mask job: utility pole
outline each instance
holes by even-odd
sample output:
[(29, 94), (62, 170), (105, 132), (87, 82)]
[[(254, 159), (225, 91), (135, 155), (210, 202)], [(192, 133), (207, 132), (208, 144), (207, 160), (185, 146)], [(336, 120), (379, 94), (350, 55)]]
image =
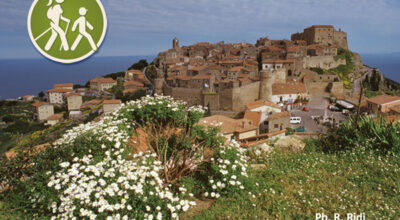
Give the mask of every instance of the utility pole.
[(358, 131), (359, 127), (358, 125), (359, 125), (360, 112), (360, 108), (362, 107), (360, 107), (362, 99), (363, 91), (363, 83), (361, 79), (360, 84), (360, 91), (358, 103), (356, 117), (355, 129), (357, 129)]

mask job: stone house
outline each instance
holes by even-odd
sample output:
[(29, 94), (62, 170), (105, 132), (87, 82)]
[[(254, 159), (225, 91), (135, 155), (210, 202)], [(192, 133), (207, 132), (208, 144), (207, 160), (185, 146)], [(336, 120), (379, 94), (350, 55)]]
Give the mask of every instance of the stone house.
[(200, 118), (199, 125), (208, 126), (220, 126), (220, 130), (226, 139), (230, 140), (234, 139), (238, 141), (251, 137), (255, 136), (258, 134), (258, 130), (257, 126), (253, 125), (253, 121), (246, 119), (235, 119), (229, 118), (225, 116), (219, 115), (213, 115), (215, 116), (206, 117), (201, 119)]
[(62, 120), (63, 118), (63, 114), (54, 114), (50, 116), (47, 119), (47, 124), (52, 126), (56, 124)]
[(278, 105), (270, 101), (264, 100), (256, 100), (258, 101), (251, 102), (246, 105), (246, 110), (248, 110), (254, 112), (264, 112), (268, 113), (273, 112), (281, 112), (281, 107)]
[(22, 97), (22, 100), (25, 101), (33, 101), (35, 97), (34, 95), (26, 95)]
[(287, 102), (290, 103), (294, 103), (296, 99), (301, 98), (308, 98), (308, 94), (305, 86), (304, 83), (296, 82), (288, 82), (286, 83), (274, 83), (272, 86), (272, 99), (271, 101), (275, 103), (283, 103)]
[(196, 88), (205, 90), (210, 91), (214, 91), (214, 87), (215, 77), (214, 75), (198, 75), (191, 77), (191, 78), (189, 82), (189, 87), (192, 88)]
[(73, 83), (64, 83), (62, 84), (54, 84), (53, 88), (58, 89), (68, 89), (73, 90)]
[(54, 106), (51, 104), (47, 102), (35, 102), (35, 103), (31, 105), (34, 107), (34, 117), (40, 122), (47, 120), (47, 118), (54, 114)]
[(139, 77), (143, 75), (144, 75), (142, 71), (140, 70), (130, 69), (132, 70), (126, 70), (124, 75), (124, 79), (127, 80), (131, 80)]
[(259, 127), (259, 134), (267, 133), (268, 132), (268, 128), (267, 123), (264, 123), (272, 114), (281, 112), (281, 107), (278, 105), (269, 101), (263, 100), (257, 100), (246, 105), (246, 109), (244, 117), (246, 119), (252, 120), (254, 125), (258, 125)]
[(121, 100), (117, 99), (113, 100), (104, 100), (103, 103), (103, 112), (106, 113), (112, 112), (114, 110), (120, 107), (121, 105)]
[(53, 104), (65, 104), (65, 97), (63, 96), (67, 93), (72, 92), (74, 91), (71, 89), (63, 89), (56, 88), (48, 90), (47, 91), (49, 98), (49, 102)]
[(393, 108), (400, 105), (400, 97), (398, 96), (382, 95), (367, 99), (367, 106), (368, 112), (373, 113), (386, 114), (391, 112)]
[(187, 75), (190, 76), (202, 75), (207, 73), (208, 69), (208, 67), (206, 66), (196, 66), (188, 68)]
[(81, 105), (82, 105), (82, 95), (79, 93), (67, 93), (65, 96), (67, 100), (67, 106), (69, 111), (75, 110), (79, 110)]
[(280, 131), (285, 129), (288, 127), (290, 127), (290, 112), (286, 111), (278, 113), (273, 113), (270, 115), (269, 116), (266, 121), (263, 122), (265, 126), (265, 127), (267, 129), (262, 132), (268, 133)]
[(93, 91), (95, 91), (100, 92), (105, 91), (109, 89), (115, 85), (116, 85), (116, 81), (111, 78), (97, 77), (89, 81), (90, 85), (90, 89)]

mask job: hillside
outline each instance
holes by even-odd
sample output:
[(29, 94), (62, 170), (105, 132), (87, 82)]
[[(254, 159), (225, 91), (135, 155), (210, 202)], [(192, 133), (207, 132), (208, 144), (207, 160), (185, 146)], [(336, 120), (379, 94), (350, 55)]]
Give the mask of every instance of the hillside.
[(269, 142), (271, 147), (262, 146), (249, 150), (241, 149), (236, 141), (225, 142), (218, 131), (218, 125), (207, 127), (196, 125), (206, 111), (200, 107), (189, 107), (184, 103), (161, 95), (130, 102), (101, 120), (73, 128), (51, 146), (37, 151), (21, 152), (10, 161), (2, 160), (0, 179), (4, 189), (0, 195), (0, 216), (4, 219), (28, 218), (53, 219), (78, 217), (88, 219), (158, 219), (183, 218), (206, 219), (225, 218), (248, 219), (267, 218), (312, 219), (316, 212), (333, 213), (365, 213), (367, 218), (378, 219), (386, 218), (393, 219), (399, 218), (400, 208), (399, 184), (400, 176), (400, 125), (381, 121), (376, 122), (370, 119), (361, 119), (354, 133), (355, 120), (350, 120), (317, 140), (308, 140), (303, 150), (297, 146), (280, 147), (276, 141)]

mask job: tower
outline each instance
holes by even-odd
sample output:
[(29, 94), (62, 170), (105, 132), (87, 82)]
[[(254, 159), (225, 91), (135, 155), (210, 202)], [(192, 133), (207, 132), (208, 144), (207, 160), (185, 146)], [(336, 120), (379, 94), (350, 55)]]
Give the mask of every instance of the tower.
[(173, 40), (173, 49), (178, 49), (179, 47), (179, 39), (175, 37)]
[(270, 70), (261, 70), (260, 73), (260, 82), (259, 95), (259, 99), (262, 100), (272, 101), (272, 85), (273, 85), (275, 81), (275, 77), (274, 73)]

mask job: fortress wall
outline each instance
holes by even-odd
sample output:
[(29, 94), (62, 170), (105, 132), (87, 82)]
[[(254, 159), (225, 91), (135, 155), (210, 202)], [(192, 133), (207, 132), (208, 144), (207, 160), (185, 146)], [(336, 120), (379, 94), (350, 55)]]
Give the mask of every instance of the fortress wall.
[(218, 90), (219, 96), (219, 101), (220, 110), (229, 111), (227, 110), (232, 110), (232, 106), (233, 106), (232, 102), (233, 96), (233, 89), (224, 89), (219, 91)]
[(249, 84), (236, 88), (233, 89), (232, 94), (232, 100), (231, 98), (232, 104), (232, 110), (237, 112), (245, 110), (245, 106), (247, 103), (255, 101), (259, 99), (259, 92), (260, 82), (255, 82), (250, 84)]
[(303, 59), (303, 68), (319, 67), (323, 69), (330, 69), (338, 67), (340, 65), (346, 65), (346, 60), (342, 59), (335, 61), (333, 56), (308, 56)]
[(210, 110), (215, 111), (220, 109), (220, 102), (219, 95), (217, 93), (213, 94), (207, 94), (207, 93), (203, 95), (203, 106), (207, 107), (209, 103)]
[(323, 93), (330, 92), (326, 90), (328, 90), (329, 82), (306, 82), (305, 85), (307, 90), (309, 94)]
[(174, 99), (186, 101), (187, 102), (189, 106), (198, 105), (203, 105), (202, 94), (202, 90), (200, 89), (180, 88), (174, 88), (164, 84), (164, 88), (163, 90), (165, 95), (168, 95), (173, 97)]

